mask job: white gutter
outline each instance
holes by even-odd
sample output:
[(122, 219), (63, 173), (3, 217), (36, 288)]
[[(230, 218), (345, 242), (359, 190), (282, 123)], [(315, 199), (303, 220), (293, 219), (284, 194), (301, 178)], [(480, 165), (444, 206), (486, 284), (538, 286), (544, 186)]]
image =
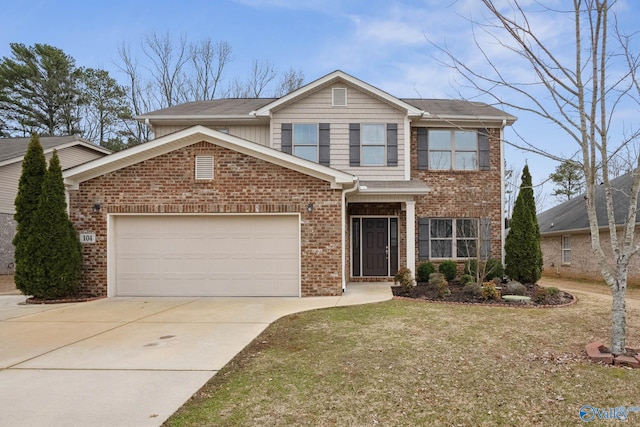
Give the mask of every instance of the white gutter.
[(506, 119), (503, 119), (501, 128), (500, 129), (500, 150), (501, 154), (500, 159), (501, 181), (501, 213), (500, 218), (501, 226), (500, 224), (501, 234), (501, 262), (504, 267), (505, 260), (505, 252), (504, 248), (505, 244), (505, 214), (504, 210), (505, 204), (505, 167), (504, 160), (505, 156), (504, 149), (504, 129), (507, 123)]
[(356, 178), (354, 186), (351, 188), (346, 189), (342, 191), (342, 213), (341, 211), (342, 222), (341, 220), (342, 226), (341, 230), (342, 232), (342, 240), (341, 238), (342, 246), (342, 288), (343, 294), (346, 290), (346, 226), (346, 194), (358, 190), (359, 186), (359, 180), (360, 179)]

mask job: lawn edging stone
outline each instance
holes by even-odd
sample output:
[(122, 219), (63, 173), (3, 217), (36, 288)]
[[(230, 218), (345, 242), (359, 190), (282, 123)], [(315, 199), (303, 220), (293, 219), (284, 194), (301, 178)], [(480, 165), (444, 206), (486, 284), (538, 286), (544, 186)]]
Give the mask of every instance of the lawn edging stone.
[(640, 351), (637, 349), (628, 348), (627, 350), (628, 354), (625, 354), (616, 356), (609, 352), (602, 342), (596, 341), (585, 345), (585, 351), (589, 359), (595, 362), (607, 365), (622, 366), (630, 367), (635, 369), (640, 368)]

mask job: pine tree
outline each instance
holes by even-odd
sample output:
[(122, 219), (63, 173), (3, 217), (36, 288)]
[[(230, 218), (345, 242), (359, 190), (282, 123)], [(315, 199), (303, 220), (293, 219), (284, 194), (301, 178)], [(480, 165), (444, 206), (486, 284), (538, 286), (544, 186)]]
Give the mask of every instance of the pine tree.
[(29, 252), (27, 248), (27, 240), (32, 231), (34, 214), (37, 209), (46, 170), (46, 160), (38, 135), (33, 135), (22, 163), (22, 171), (20, 176), (17, 196), (15, 200), (15, 213), (14, 218), (17, 223), (17, 231), (13, 241), (15, 248), (15, 261), (16, 267), (14, 280), (17, 288), (27, 295), (26, 288), (31, 279), (31, 268), (28, 260)]
[(30, 259), (32, 263), (32, 280), (29, 286), (30, 294), (39, 299), (55, 299), (68, 296), (77, 292), (82, 265), (81, 246), (76, 232), (67, 215), (66, 208), (65, 192), (60, 163), (55, 149), (42, 185), (42, 190), (37, 209), (34, 216), (34, 222), (31, 234), (28, 238), (28, 247), (31, 252)]
[(510, 226), (510, 230), (505, 242), (505, 255), (506, 273), (511, 279), (525, 283), (535, 283), (540, 279), (542, 270), (542, 253), (540, 245), (540, 236), (536, 213), (534, 194), (532, 186), (532, 179), (528, 168), (525, 164), (522, 175), (522, 183), (514, 207)]

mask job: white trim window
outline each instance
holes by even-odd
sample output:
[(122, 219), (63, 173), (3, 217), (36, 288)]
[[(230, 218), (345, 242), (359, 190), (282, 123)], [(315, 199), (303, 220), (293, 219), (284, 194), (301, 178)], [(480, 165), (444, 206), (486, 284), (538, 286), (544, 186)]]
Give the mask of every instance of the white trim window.
[(386, 165), (386, 124), (361, 124), (361, 166), (382, 166)]
[(437, 130), (431, 129), (428, 136), (429, 146), (428, 159), (429, 157), (429, 169), (436, 170), (478, 170), (478, 136), (477, 131), (457, 130)]
[(478, 238), (478, 219), (471, 219), (467, 218), (461, 219), (431, 218), (429, 228), (429, 236), (430, 258), (441, 259), (447, 259), (454, 258), (458, 259), (477, 258)]
[(293, 154), (298, 157), (318, 163), (319, 152), (318, 148), (319, 138), (318, 124), (313, 124), (297, 123), (293, 125)]
[(571, 243), (571, 236), (569, 235), (563, 235), (562, 238), (562, 264), (567, 265), (571, 264), (571, 250), (572, 252)]

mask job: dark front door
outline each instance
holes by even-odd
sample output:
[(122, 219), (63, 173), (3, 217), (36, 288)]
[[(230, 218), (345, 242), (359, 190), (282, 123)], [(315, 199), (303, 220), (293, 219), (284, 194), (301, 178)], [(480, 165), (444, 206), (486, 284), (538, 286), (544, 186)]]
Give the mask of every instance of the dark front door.
[(389, 276), (389, 263), (388, 259), (389, 253), (389, 232), (388, 228), (389, 222), (389, 218), (362, 218), (362, 253), (363, 267), (362, 276)]

